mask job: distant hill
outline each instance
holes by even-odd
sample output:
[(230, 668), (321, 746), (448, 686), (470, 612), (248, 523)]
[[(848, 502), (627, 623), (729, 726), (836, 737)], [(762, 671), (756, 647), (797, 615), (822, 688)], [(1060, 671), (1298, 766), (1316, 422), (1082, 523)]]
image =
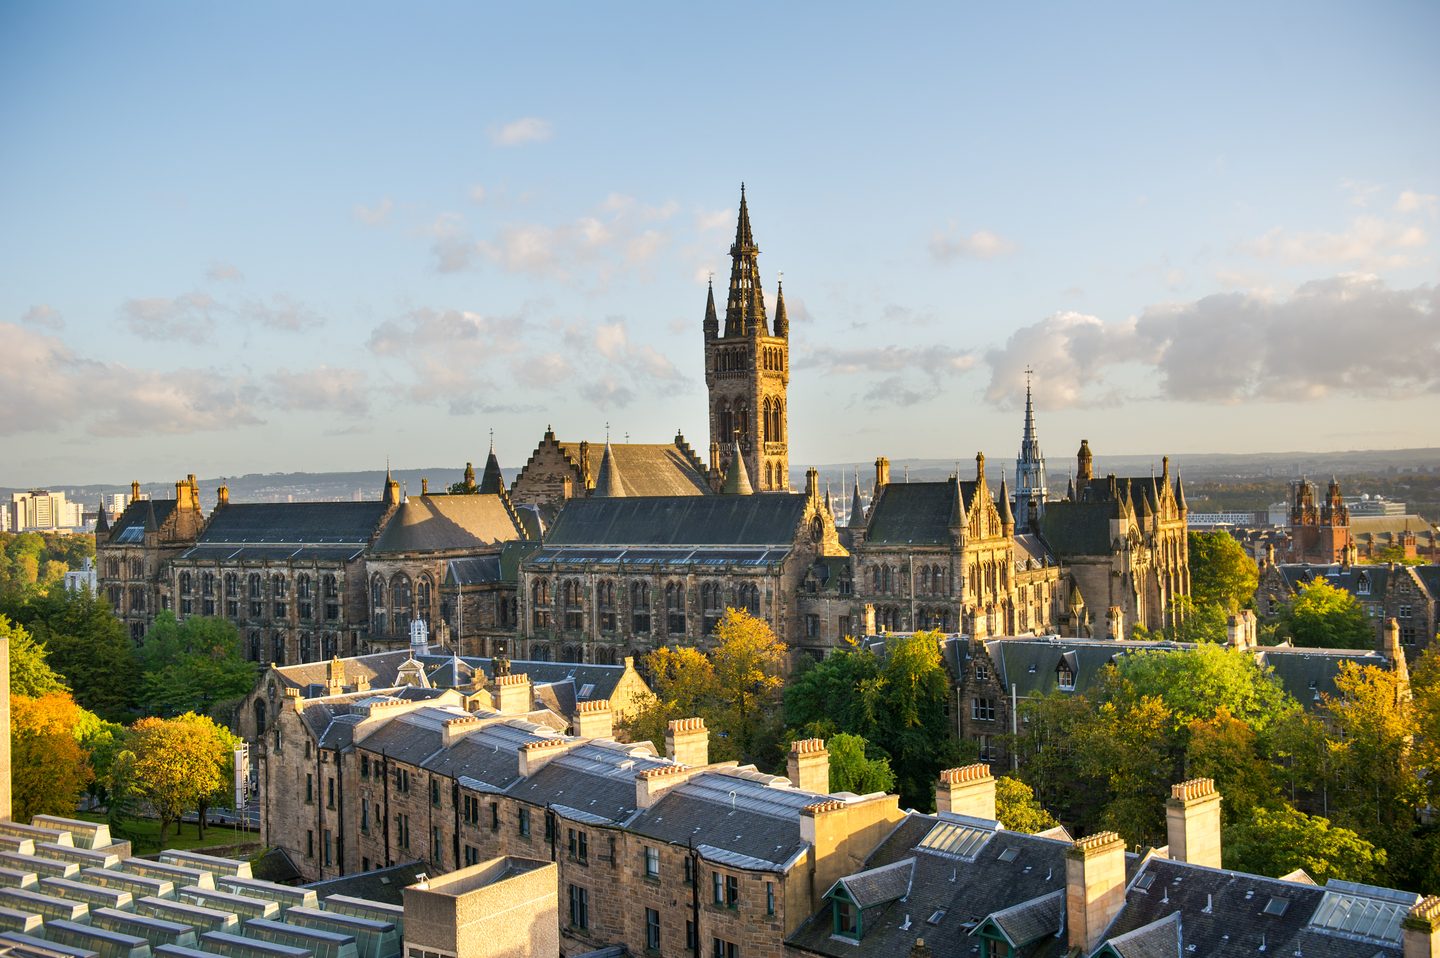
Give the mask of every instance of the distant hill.
[[(1181, 472), (1189, 480), (1208, 480), (1216, 483), (1265, 481), (1279, 483), (1299, 475), (1326, 478), (1333, 472), (1343, 480), (1348, 476), (1402, 476), (1408, 473), (1440, 475), (1440, 447), (1394, 450), (1370, 450), (1329, 453), (1299, 452), (1172, 455), (1171, 472)], [(225, 478), (233, 501), (266, 502), (289, 501), (349, 501), (380, 498), (385, 473), (381, 469), (352, 472), (306, 472), (251, 474)], [(941, 480), (958, 471), (962, 477), (974, 476), (974, 459), (913, 459), (891, 460), (892, 482)], [(393, 470), (394, 477), (411, 493), (419, 493), (426, 477), (433, 491), (441, 491), (462, 478), (463, 467), (451, 466)], [(1096, 455), (1094, 467), (1096, 474), (1143, 475), (1160, 470), (1162, 458), (1158, 455)], [(849, 488), (858, 466), (862, 486), (868, 491), (874, 480), (873, 462), (818, 465), (822, 490), (827, 484), (837, 496)], [(128, 492), (129, 483), (70, 486), (61, 482), (47, 488), (64, 492), (73, 500), (93, 505), (102, 493)], [(1074, 469), (1073, 455), (1051, 456), (1047, 459), (1048, 479), (1059, 492)], [(1013, 481), (1014, 459), (987, 459), (987, 476), (997, 487), (1003, 474)], [(174, 480), (142, 482), (142, 491), (159, 498), (173, 497)], [(202, 504), (211, 507), (222, 478), (199, 478)], [(791, 487), (803, 490), (806, 464), (795, 464), (791, 471)], [(518, 469), (503, 470), (507, 482), (513, 481)], [(23, 489), (0, 487), (0, 496)]]

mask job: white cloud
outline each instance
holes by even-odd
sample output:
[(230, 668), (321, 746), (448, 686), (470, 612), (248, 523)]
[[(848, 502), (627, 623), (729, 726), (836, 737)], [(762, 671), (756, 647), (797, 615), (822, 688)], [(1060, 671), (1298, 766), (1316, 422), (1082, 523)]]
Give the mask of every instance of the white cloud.
[(1440, 197), (1435, 194), (1426, 194), (1408, 190), (1400, 193), (1394, 207), (1395, 211), (1401, 213), (1412, 213), (1423, 212), (1434, 218), (1440, 211)]
[(1008, 254), (1016, 249), (1015, 243), (989, 230), (981, 229), (967, 235), (950, 236), (938, 231), (932, 236), (929, 246), (933, 258), (940, 263), (962, 258), (989, 259)]
[(216, 325), (216, 314), (223, 311), (217, 302), (207, 294), (199, 292), (189, 292), (173, 298), (157, 297), (128, 299), (122, 306), (122, 313), (131, 332), (143, 339), (152, 340), (180, 340), (196, 344), (204, 343), (209, 339)]
[(695, 214), (695, 227), (697, 231), (703, 233), (707, 232), (733, 229), (736, 216), (734, 211), (726, 209), (712, 211), (700, 211)]
[(507, 404), (495, 402), (496, 383), (501, 362), (516, 352), (524, 339), (526, 323), (522, 316), (490, 316), (467, 310), (419, 308), (374, 327), (367, 342), (368, 349), (378, 357), (400, 363), (409, 374), (408, 396), (415, 401), (445, 403), (453, 414), (509, 408)]
[(912, 405), (933, 396), (944, 380), (961, 375), (974, 367), (979, 359), (971, 352), (940, 344), (909, 346), (891, 344), (875, 347), (846, 348), (818, 347), (803, 354), (791, 363), (795, 369), (818, 369), (826, 376), (856, 376), (869, 383), (862, 397), (871, 402), (895, 405)]
[(1108, 323), (1094, 316), (1062, 312), (1014, 332), (1005, 345), (986, 354), (992, 375), (986, 394), (990, 402), (1013, 405), (1023, 393), (1023, 368), (1032, 365), (1037, 373), (1037, 400), (1048, 407), (1103, 404), (1123, 397), (1107, 377), (1117, 367), (1134, 363), (1154, 370), (1159, 398), (1193, 402), (1302, 401), (1333, 395), (1376, 397), (1440, 391), (1440, 288), (1391, 289), (1376, 276), (1351, 274), (1306, 283), (1285, 297), (1253, 292), (1220, 293), (1194, 301), (1151, 306), (1135, 317)]
[(271, 329), (296, 332), (324, 324), (324, 318), (309, 307), (282, 294), (277, 294), (268, 301), (249, 301), (235, 310), (239, 318)]
[(215, 262), (207, 269), (206, 279), (213, 282), (240, 281), (244, 278), (240, 270), (232, 264), (221, 262)]
[(480, 204), (484, 202), (487, 196), (486, 188), (480, 184), (475, 184), (470, 187), (468, 193), (469, 199), (476, 204)]
[(364, 415), (369, 409), (369, 379), (357, 370), (322, 366), (310, 370), (278, 370), (266, 376), (267, 387), (264, 393), (267, 403), (289, 411), (326, 412), (348, 416)]
[(259, 423), (246, 397), (253, 394), (243, 381), (215, 369), (149, 370), (95, 360), (78, 354), (55, 337), (12, 324), (0, 323), (0, 339), (7, 344), (7, 372), (0, 380), (0, 403), (10, 414), (0, 419), (0, 434), (13, 434), (38, 429), (52, 429), (58, 421), (77, 425), (93, 436), (126, 438), (159, 434), (175, 435), (225, 429)]
[(510, 147), (549, 140), (553, 134), (553, 128), (550, 122), (535, 117), (526, 117), (510, 122), (492, 130), (490, 136), (492, 143), (504, 147)]
[(365, 225), (374, 226), (382, 225), (388, 221), (394, 208), (394, 201), (388, 197), (383, 197), (375, 206), (368, 207), (357, 204), (354, 208), (354, 215), (357, 220)]
[(1373, 216), (1359, 216), (1343, 232), (1291, 231), (1276, 227), (1261, 236), (1240, 245), (1243, 252), (1261, 259), (1271, 259), (1290, 265), (1353, 266), (1368, 269), (1392, 268), (1406, 266), (1414, 259), (1408, 252), (1428, 243), (1428, 235), (1419, 227), (1389, 222)]
[(21, 317), (21, 322), (33, 327), (57, 330), (63, 329), (65, 324), (62, 314), (55, 308), (47, 304), (37, 304), (30, 307)]

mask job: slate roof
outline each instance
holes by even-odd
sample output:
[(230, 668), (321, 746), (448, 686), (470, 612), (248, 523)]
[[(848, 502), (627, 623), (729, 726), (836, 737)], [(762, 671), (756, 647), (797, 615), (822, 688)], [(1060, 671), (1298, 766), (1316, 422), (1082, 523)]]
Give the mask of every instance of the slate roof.
[(522, 532), (500, 495), (467, 494), (411, 497), (397, 508), (372, 550), (376, 554), (492, 549), (503, 542), (521, 538)]
[(1262, 647), (1256, 650), (1257, 660), (1270, 667), (1286, 692), (1307, 708), (1312, 709), (1322, 704), (1321, 696), (1337, 694), (1335, 680), (1341, 663), (1346, 661), (1388, 669), (1391, 663), (1376, 651), (1347, 649), (1343, 650), (1281, 647)]
[(1063, 926), (1066, 902), (1065, 890), (1061, 889), (1009, 907), (988, 916), (988, 922), (1016, 948), (1022, 948), (1046, 937), (1054, 938)]
[[(1398, 921), (1362, 929), (1364, 933), (1321, 926), (1313, 920), (1328, 896), (1340, 895), (1348, 900), (1347, 913), (1385, 903), (1379, 896), (1404, 895), (1390, 890), (1336, 883), (1322, 887), (1151, 857), (1127, 889), (1126, 904), (1108, 930), (1107, 937), (1118, 938), (1146, 928), (1178, 911), (1184, 952), (1224, 958), (1249, 958), (1262, 953), (1285, 955), (1302, 954), (1310, 958), (1397, 958), (1401, 955)], [(1156, 951), (1122, 951), (1125, 956), (1173, 955), (1174, 951)], [(1406, 907), (1390, 902), (1402, 917)], [(1270, 906), (1272, 899), (1283, 900), (1284, 906)], [(1418, 895), (1407, 896), (1412, 905)]]
[(339, 895), (396, 905), (403, 905), (403, 889), (434, 871), (435, 865), (420, 861), (411, 861), (339, 878), (320, 881), (304, 886), (315, 891), (322, 900), (331, 895)]
[(452, 559), (447, 562), (446, 585), (467, 586), (501, 582), (501, 558), (499, 554), (489, 555)]
[[(626, 671), (625, 665), (608, 665), (544, 661), (511, 660), (511, 672), (528, 674), (533, 686), (573, 683), (574, 692), (556, 691), (551, 695), (561, 702), (568, 696), (576, 700), (612, 698)], [(409, 650), (405, 649), (342, 659), (346, 684), (351, 687), (363, 675), (374, 690), (395, 688), (399, 667), (410, 658)], [(312, 685), (323, 685), (327, 680), (329, 663), (324, 661), (276, 667), (274, 672), (286, 686), (303, 689)], [(449, 679), (454, 657), (446, 653), (418, 657), (432, 683), (437, 679)], [(483, 673), (482, 685), (493, 680), (493, 659), (480, 657), (460, 657), (464, 666)]]
[[(871, 854), (866, 868), (910, 858), (916, 860), (909, 897), (886, 904), (865, 915), (863, 937), (859, 946), (833, 938), (829, 902), (803, 924), (787, 941), (790, 946), (804, 952), (847, 958), (857, 955), (907, 955), (916, 938), (923, 938), (936, 958), (972, 958), (978, 943), (970, 934), (986, 917), (1064, 890), (1067, 842), (997, 829), (995, 822), (988, 822), (989, 836), (971, 861), (923, 846), (924, 838), (942, 823), (967, 823), (973, 827), (985, 827), (983, 820), (946, 815), (910, 814)], [(1039, 907), (1014, 911), (1006, 919), (1017, 933), (1027, 934), (1043, 918), (1049, 921), (1049, 902)], [(1137, 857), (1127, 854), (1127, 872), (1133, 873), (1139, 863)], [(1063, 952), (1064, 937), (1057, 940)]]
[[(712, 494), (706, 477), (676, 444), (647, 444), (626, 443), (610, 445), (620, 479), (623, 496), (702, 496)], [(587, 446), (589, 476), (598, 477), (606, 443), (592, 443)], [(580, 443), (562, 441), (559, 445), (566, 457), (576, 464), (580, 463)]]
[(914, 872), (915, 858), (908, 858), (897, 862), (856, 873), (839, 879), (827, 894), (833, 893), (836, 887), (843, 888), (852, 901), (861, 908), (867, 908), (904, 898), (909, 894)]
[[(1362, 565), (1343, 567), (1338, 564), (1320, 565), (1305, 563), (1285, 563), (1274, 566), (1287, 590), (1296, 594), (1302, 586), (1316, 579), (1320, 579), (1335, 587), (1350, 592), (1363, 600), (1378, 600), (1387, 589), (1392, 572), (1391, 568), (1386, 564)], [(1392, 570), (1403, 575), (1403, 570)]]
[(177, 501), (173, 499), (134, 499), (112, 523), (108, 542), (112, 544), (141, 544), (146, 524), (153, 508), (154, 520), (157, 526), (163, 524), (176, 507)]
[(568, 499), (545, 540), (547, 546), (593, 545), (598, 546), (631, 545), (681, 546), (728, 545), (788, 545), (793, 542), (807, 505), (804, 494), (769, 493), (746, 496), (673, 496), (637, 498)]
[(887, 483), (871, 506), (866, 535), (867, 543), (879, 545), (906, 545), (911, 544), (948, 545), (952, 541), (950, 528), (957, 515), (957, 481), (963, 501), (958, 507), (963, 510), (974, 498), (976, 485), (975, 481), (959, 481), (953, 477), (939, 482)]
[[(354, 685), (357, 679), (364, 676), (374, 688), (387, 688), (392, 686), (399, 667), (409, 656), (408, 650), (399, 650), (372, 654), (342, 659), (347, 684)], [(328, 675), (329, 662), (324, 661), (274, 667), (273, 672), (285, 686), (296, 688), (303, 688), (308, 685), (326, 683)]]
[(1181, 912), (1175, 911), (1166, 917), (1134, 930), (1112, 938), (1107, 943), (1101, 954), (1113, 953), (1117, 958), (1182, 958), (1182, 931)]
[(612, 823), (623, 822), (635, 812), (636, 787), (634, 777), (640, 770), (671, 764), (668, 760), (657, 758), (652, 748), (630, 745), (617, 747), (585, 742), (548, 762), (526, 780), (517, 782), (507, 789), (507, 794), (541, 806), (550, 805), (559, 807), (562, 814), (571, 819), (590, 817)]
[(1057, 555), (1109, 555), (1111, 550), (1110, 521), (1116, 517), (1116, 506), (1108, 501), (1048, 502), (1040, 519), (1040, 532), (1044, 540)]
[[(467, 778), (466, 787), (475, 788), (479, 782), (491, 787), (485, 790), (503, 791), (519, 778), (518, 748), (526, 742), (543, 738), (535, 730), (511, 723), (498, 723), (485, 726), (468, 734), (430, 757), (422, 764), (425, 769), (459, 780)], [(363, 746), (368, 750), (374, 750), (368, 739)]]
[(742, 769), (730, 770), (718, 769), (699, 773), (665, 792), (653, 806), (638, 813), (629, 824), (633, 832), (676, 844), (693, 843), (707, 860), (758, 870), (783, 871), (807, 845), (800, 836), (800, 813), (805, 806), (828, 797), (793, 788), (786, 779)]
[(1420, 515), (1408, 514), (1389, 516), (1352, 516), (1350, 520), (1350, 532), (1357, 537), (1364, 535), (1396, 535), (1403, 532), (1424, 533), (1433, 532), (1435, 528), (1430, 522)]
[(198, 539), (199, 544), (291, 545), (360, 544), (369, 542), (387, 508), (382, 501), (360, 502), (231, 503), (216, 508)]

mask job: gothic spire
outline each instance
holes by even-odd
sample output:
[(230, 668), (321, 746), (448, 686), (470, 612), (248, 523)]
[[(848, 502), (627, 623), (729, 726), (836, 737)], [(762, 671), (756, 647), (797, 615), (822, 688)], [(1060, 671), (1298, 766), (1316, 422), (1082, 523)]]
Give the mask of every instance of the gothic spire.
[(103, 497), (102, 497), (99, 504), (95, 532), (98, 541), (101, 536), (108, 536), (110, 528)]
[(773, 328), (775, 337), (788, 337), (788, 317), (783, 296), (783, 280), (777, 284), (777, 298)]
[(718, 320), (713, 289), (713, 275), (707, 285), (707, 302), (705, 315), (702, 327), (706, 340), (717, 338), (719, 331)]
[(863, 526), (865, 522), (865, 511), (861, 495), (857, 472), (853, 490), (851, 509), (848, 524), (848, 528), (857, 528)]
[(753, 491), (744, 462), (743, 456), (738, 440), (733, 445), (731, 460), (721, 490), (721, 494), (742, 495), (752, 495)]
[(1177, 471), (1174, 489), (1176, 504), (1182, 518), (1187, 515), (1188, 509), (1183, 488), (1183, 480)]
[(498, 494), (503, 491), (504, 485), (503, 477), (494, 448), (493, 439), (482, 474), (478, 489), (479, 494)]
[(621, 484), (619, 472), (611, 445), (607, 438), (604, 449), (595, 488), (591, 496), (598, 497), (614, 498), (624, 496), (623, 488)]
[(1035, 504), (1036, 515), (1043, 514), (1048, 492), (1044, 458), (1039, 446), (1035, 426), (1031, 379), (1034, 371), (1027, 367), (1025, 413), (1021, 447), (1015, 468), (1016, 490), (1016, 506), (1022, 525), (1029, 526), (1031, 521), (1031, 502)]
[(1001, 484), (998, 496), (998, 504), (1001, 521), (1007, 535), (1013, 534), (1015, 529), (1015, 517), (1011, 508), (1010, 499), (1006, 478), (1002, 475)]
[(724, 334), (726, 338), (747, 335), (766, 335), (768, 328), (762, 286), (758, 269), (758, 249), (753, 238), (743, 182), (735, 241), (731, 248), (732, 267), (728, 294)]

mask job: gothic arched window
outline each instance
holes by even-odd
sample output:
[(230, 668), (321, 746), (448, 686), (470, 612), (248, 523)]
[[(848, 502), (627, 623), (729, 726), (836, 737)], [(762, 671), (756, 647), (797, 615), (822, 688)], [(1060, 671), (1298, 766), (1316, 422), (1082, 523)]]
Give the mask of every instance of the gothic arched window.
[(667, 632), (672, 635), (684, 635), (687, 629), (686, 612), (685, 587), (683, 583), (669, 582), (665, 588), (667, 619)]
[(580, 580), (568, 579), (563, 582), (562, 589), (562, 600), (564, 616), (564, 628), (569, 631), (580, 631), (584, 626), (583, 588)]
[(192, 581), (191, 574), (187, 571), (183, 571), (179, 577), (179, 587), (182, 595), (189, 595), (192, 590)]
[(631, 627), (632, 632), (641, 634), (650, 632), (651, 628), (650, 603), (649, 584), (642, 581), (631, 582), (630, 591), (630, 600), (632, 620)]
[(759, 588), (754, 584), (744, 584), (739, 587), (737, 594), (738, 606), (754, 615), (759, 615), (760, 609)]
[(532, 622), (534, 627), (538, 629), (545, 629), (550, 627), (551, 619), (549, 581), (544, 578), (538, 578), (532, 582), (531, 593)]
[(596, 603), (599, 616), (599, 629), (604, 632), (615, 632), (618, 628), (618, 622), (616, 608), (616, 592), (614, 580), (600, 580), (596, 585)]
[(433, 594), (433, 585), (429, 575), (422, 575), (417, 582), (416, 593), (416, 601), (417, 617), (425, 621), (428, 630), (431, 624), (431, 609)]
[(403, 630), (408, 628), (409, 621), (413, 618), (413, 589), (411, 579), (405, 573), (397, 573), (391, 580), (390, 586), (391, 604), (395, 628)]
[(709, 635), (718, 624), (724, 610), (723, 586), (717, 582), (707, 582), (701, 585), (701, 601), (702, 623), (704, 634)]

